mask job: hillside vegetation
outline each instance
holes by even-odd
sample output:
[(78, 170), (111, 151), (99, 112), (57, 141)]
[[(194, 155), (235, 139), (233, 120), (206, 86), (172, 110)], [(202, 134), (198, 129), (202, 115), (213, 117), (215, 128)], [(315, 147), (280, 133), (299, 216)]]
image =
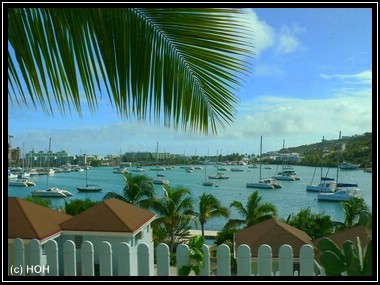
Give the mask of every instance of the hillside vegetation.
[(362, 135), (358, 135), (347, 138), (343, 138), (334, 140), (325, 140), (323, 143), (321, 142), (308, 145), (304, 145), (296, 147), (287, 148), (286, 151), (299, 153), (304, 159), (298, 164), (303, 165), (316, 166), (321, 164), (332, 167), (337, 166), (338, 162), (342, 162), (344, 160), (356, 164), (360, 164), (360, 168), (367, 168), (372, 167), (372, 133), (365, 133)]

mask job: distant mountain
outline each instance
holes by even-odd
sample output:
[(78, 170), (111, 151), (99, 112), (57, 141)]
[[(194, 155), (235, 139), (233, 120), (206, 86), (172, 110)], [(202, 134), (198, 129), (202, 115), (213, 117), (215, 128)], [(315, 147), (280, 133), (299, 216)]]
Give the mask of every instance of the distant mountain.
[(322, 163), (327, 166), (336, 166), (340, 160), (340, 162), (344, 160), (348, 161), (352, 163), (359, 164), (361, 168), (372, 167), (372, 133), (367, 132), (361, 135), (357, 135), (349, 137), (343, 137), (339, 140), (326, 140), (322, 143), (320, 142), (308, 145), (303, 145), (296, 147), (289, 147), (284, 151), (298, 153), (304, 158), (300, 164), (303, 165), (318, 165)]

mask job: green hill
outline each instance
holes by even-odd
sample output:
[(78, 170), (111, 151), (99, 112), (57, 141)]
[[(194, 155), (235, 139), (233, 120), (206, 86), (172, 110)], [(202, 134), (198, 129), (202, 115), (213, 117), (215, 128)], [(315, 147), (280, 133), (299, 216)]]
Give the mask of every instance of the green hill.
[(286, 151), (299, 153), (304, 159), (298, 164), (303, 165), (316, 166), (322, 163), (326, 166), (333, 167), (337, 165), (338, 160), (341, 161), (345, 160), (355, 164), (360, 164), (360, 168), (372, 167), (372, 133), (363, 133), (365, 134), (342, 138), (339, 140), (325, 140), (323, 143), (321, 142), (308, 145), (303, 145), (296, 147), (287, 148)]

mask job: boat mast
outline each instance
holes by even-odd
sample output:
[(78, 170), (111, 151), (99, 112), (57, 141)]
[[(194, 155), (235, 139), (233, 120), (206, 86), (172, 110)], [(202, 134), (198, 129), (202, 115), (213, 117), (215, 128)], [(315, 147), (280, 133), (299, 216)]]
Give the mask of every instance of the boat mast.
[[(322, 164), (323, 157), (324, 143), (324, 137), (323, 135), (321, 147), (322, 148), (321, 163), (321, 176), (320, 176), (322, 179), (323, 175), (323, 162)], [(327, 177), (327, 174), (326, 175)]]
[(157, 140), (156, 147), (156, 176), (158, 179), (158, 142)]
[(338, 157), (337, 161), (338, 159), (337, 171), (336, 180), (337, 186), (338, 184), (338, 183), (339, 179), (338, 181), (339, 170), (340, 156), (339, 157), (340, 150), (339, 148), (341, 148), (340, 144), (341, 136), (341, 131), (339, 131), (338, 147)]
[(262, 172), (261, 174), (262, 168), (262, 137), (261, 135), (260, 144), (260, 162), (259, 177), (259, 181), (261, 180)]
[(86, 152), (84, 155), (84, 163), (86, 174), (86, 187), (88, 187), (88, 180), (87, 173), (88, 175), (87, 171), (88, 171), (86, 164)]
[(47, 184), (46, 189), (48, 189), (48, 185), (49, 177), (50, 173), (49, 175), (50, 167), (50, 159), (51, 143), (51, 137), (49, 138), (49, 142), (48, 157), (48, 167), (49, 165), (47, 172)]

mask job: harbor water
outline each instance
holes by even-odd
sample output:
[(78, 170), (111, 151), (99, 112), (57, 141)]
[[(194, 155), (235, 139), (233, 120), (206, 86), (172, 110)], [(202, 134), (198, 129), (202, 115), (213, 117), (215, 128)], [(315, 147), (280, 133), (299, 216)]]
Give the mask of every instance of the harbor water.
[[(220, 172), (215, 165), (206, 165), (201, 165), (202, 169), (197, 169), (192, 172), (188, 172), (179, 165), (170, 170), (158, 172), (170, 181), (170, 187), (185, 187), (191, 191), (196, 212), (198, 210), (199, 196), (204, 193), (210, 193), (220, 200), (223, 206), (229, 207), (231, 202), (235, 200), (245, 205), (250, 194), (257, 191), (262, 198), (261, 203), (271, 202), (277, 209), (279, 218), (286, 220), (289, 215), (296, 214), (302, 209), (310, 208), (312, 213), (322, 213), (330, 216), (333, 221), (344, 222), (344, 212), (339, 202), (326, 202), (317, 200), (318, 193), (306, 191), (306, 186), (311, 183), (318, 184), (319, 180), (320, 170), (315, 171), (315, 167), (295, 166), (293, 168), (301, 179), (294, 181), (279, 181), (283, 188), (275, 189), (261, 189), (247, 188), (246, 183), (259, 181), (259, 168), (250, 168), (246, 165), (236, 166), (227, 166), (223, 173), (230, 179), (209, 179), (215, 184), (211, 186), (202, 186), (205, 176), (210, 176)], [(86, 171), (62, 173), (56, 173), (50, 176), (42, 175), (29, 177), (36, 183), (36, 186), (26, 187), (8, 186), (8, 196), (24, 198), (31, 195), (32, 191), (49, 187), (57, 187), (70, 191), (74, 195), (66, 198), (45, 198), (51, 199), (53, 208), (63, 207), (65, 200), (83, 199), (88, 198), (94, 201), (101, 201), (105, 194), (109, 192), (116, 192), (121, 194), (125, 184), (122, 174), (113, 173), (113, 167), (93, 167), (88, 170), (88, 184), (96, 184), (104, 188), (99, 192), (78, 192), (77, 187), (86, 185)], [(363, 198), (370, 211), (372, 211), (372, 174), (361, 170), (339, 171), (339, 182), (357, 183), (359, 189), (358, 194)], [(205, 230), (217, 231), (223, 228), (227, 220), (223, 218), (216, 218), (205, 223)], [(262, 178), (268, 178), (276, 174), (277, 166), (271, 165), (272, 169), (262, 168)], [(157, 173), (149, 167), (143, 167), (146, 172), (131, 172), (135, 175), (144, 174), (152, 178), (156, 178)], [(163, 185), (155, 185), (157, 195), (163, 195)], [(328, 176), (336, 178), (337, 168), (330, 168)], [(231, 208), (231, 218), (242, 218)], [(239, 167), (242, 171), (235, 172), (229, 169)], [(328, 170), (324, 168), (324, 174)], [(134, 169), (129, 166), (128, 170)]]

